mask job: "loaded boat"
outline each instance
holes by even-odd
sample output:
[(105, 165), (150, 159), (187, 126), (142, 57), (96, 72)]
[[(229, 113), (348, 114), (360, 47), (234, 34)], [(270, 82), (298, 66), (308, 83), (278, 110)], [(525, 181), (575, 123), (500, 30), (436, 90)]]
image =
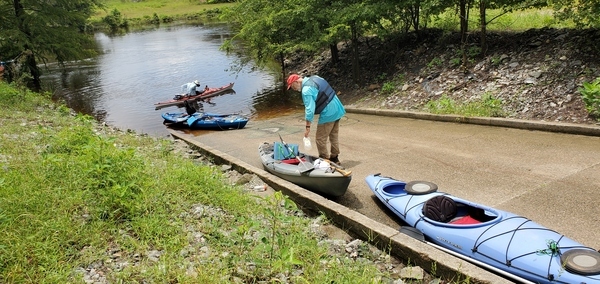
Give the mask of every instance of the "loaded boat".
[[(265, 142), (259, 145), (258, 150), (263, 166), (268, 172), (293, 183), (299, 186), (328, 197), (338, 197), (344, 195), (352, 178), (351, 172), (346, 170), (340, 166), (328, 161), (322, 160), (316, 157), (303, 154), (297, 152), (297, 144), (292, 144), (291, 149), (296, 153), (290, 153), (282, 143), (277, 142), (271, 143)], [(302, 170), (301, 163), (308, 163), (313, 166), (306, 171)]]
[(196, 113), (190, 114), (180, 112), (176, 113), (163, 113), (162, 116), (164, 120), (164, 124), (172, 124), (185, 126), (195, 130), (217, 130), (240, 129), (244, 128), (249, 120), (247, 117), (236, 114), (223, 114), (201, 113)]
[(221, 87), (215, 88), (207, 88), (203, 93), (193, 96), (176, 95), (173, 99), (165, 101), (155, 103), (155, 111), (165, 107), (174, 106), (183, 106), (185, 101), (195, 101), (200, 99), (204, 99), (212, 97), (226, 93), (233, 90), (234, 83), (229, 83), (229, 84)]
[(561, 234), (521, 216), (469, 201), (437, 191), (437, 185), (423, 181), (415, 181), (407, 182), (375, 174), (366, 177), (366, 183), (381, 202), (410, 226), (401, 228), (401, 232), (431, 244), (460, 257), (496, 271), (508, 272), (505, 275), (521, 282), (530, 281), (534, 283), (600, 283), (600, 252), (577, 242)]

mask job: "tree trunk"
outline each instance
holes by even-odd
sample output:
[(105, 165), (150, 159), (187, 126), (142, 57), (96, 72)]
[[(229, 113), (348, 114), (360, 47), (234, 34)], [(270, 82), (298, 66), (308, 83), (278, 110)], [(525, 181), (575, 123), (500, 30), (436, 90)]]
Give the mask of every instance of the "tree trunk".
[(461, 42), (461, 46), (463, 58), (462, 61), (462, 65), (465, 66), (467, 62), (467, 55), (466, 51), (467, 41), (468, 23), (467, 4), (467, 0), (460, 0), (459, 2), (460, 18), (460, 24)]
[(40, 92), (41, 90), (41, 72), (37, 65), (34, 53), (32, 51), (28, 50), (25, 55), (25, 65), (29, 70), (33, 80), (31, 83), (33, 85), (29, 87), (36, 92)]
[(282, 87), (283, 89), (284, 94), (287, 89), (286, 82), (287, 77), (286, 70), (284, 54), (281, 51), (279, 54), (279, 58), (282, 71), (282, 82), (283, 82)]
[(355, 83), (360, 85), (359, 70), (359, 61), (358, 40), (358, 33), (357, 29), (355, 25), (352, 25), (351, 28), (352, 54), (353, 52), (352, 59), (352, 72), (353, 80)]
[(486, 55), (488, 46), (487, 45), (487, 33), (486, 28), (487, 30), (486, 23), (486, 1), (484, 0), (480, 0), (479, 10), (480, 14), (480, 26), (481, 24), (480, 31), (480, 42), (482, 55)]
[[(31, 88), (32, 86), (33, 91), (39, 92), (41, 89), (41, 84), (40, 77), (41, 73), (38, 67), (36, 62), (35, 55), (30, 49), (29, 45), (25, 44), (23, 53), (25, 57), (24, 63), (26, 68), (29, 70), (33, 80)], [(13, 6), (18, 23), (18, 27), (20, 31), (24, 33), (28, 38), (32, 37), (30, 32), (24, 23), (25, 19), (24, 17), (25, 13), (24, 8), (20, 0), (13, 0)]]
[(412, 25), (416, 34), (418, 35), (419, 34), (420, 22), (420, 4), (418, 3), (409, 7), (410, 11)]
[(339, 51), (337, 47), (337, 44), (330, 44), (330, 49), (332, 60), (330, 61), (334, 64), (338, 63), (339, 61)]

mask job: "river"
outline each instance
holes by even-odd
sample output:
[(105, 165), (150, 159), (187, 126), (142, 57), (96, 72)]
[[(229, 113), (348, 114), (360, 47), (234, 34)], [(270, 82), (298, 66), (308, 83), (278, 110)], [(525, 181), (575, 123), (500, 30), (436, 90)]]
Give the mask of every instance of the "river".
[(113, 36), (100, 33), (95, 35), (99, 53), (97, 57), (69, 64), (64, 69), (51, 64), (42, 79), (45, 88), (53, 90), (53, 97), (64, 102), (71, 108), (79, 112), (91, 115), (123, 130), (127, 129), (157, 137), (169, 135), (161, 117), (162, 112), (184, 112), (183, 108), (171, 107), (155, 110), (154, 103), (170, 99), (181, 92), (181, 85), (198, 79), (202, 86), (219, 87), (234, 81), (234, 92), (212, 98), (209, 103), (202, 103), (204, 111), (214, 113), (241, 113), (249, 116), (252, 120), (269, 118), (300, 108), (301, 102), (297, 94), (283, 93), (278, 73), (257, 67), (253, 62), (240, 67), (241, 60), (247, 61), (244, 54), (227, 52), (220, 50), (221, 45), (231, 36), (228, 27), (224, 25), (198, 25), (196, 26), (171, 26)]

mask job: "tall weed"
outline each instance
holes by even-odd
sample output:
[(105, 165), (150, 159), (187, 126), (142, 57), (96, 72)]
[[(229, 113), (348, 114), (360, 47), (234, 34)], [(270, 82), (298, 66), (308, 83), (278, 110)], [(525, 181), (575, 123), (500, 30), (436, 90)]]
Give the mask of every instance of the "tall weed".
[(583, 101), (588, 112), (590, 114), (599, 118), (600, 120), (600, 77), (591, 82), (584, 82), (582, 88), (579, 88), (579, 92), (581, 93)]

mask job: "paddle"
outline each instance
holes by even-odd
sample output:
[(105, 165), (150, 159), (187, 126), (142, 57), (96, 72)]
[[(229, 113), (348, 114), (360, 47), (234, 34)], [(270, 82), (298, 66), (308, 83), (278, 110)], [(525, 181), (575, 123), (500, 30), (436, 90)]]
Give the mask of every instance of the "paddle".
[(313, 164), (305, 161), (302, 161), (299, 157), (295, 155), (293, 149), (286, 143), (284, 141), (280, 134), (278, 132), (278, 134), (283, 145), (287, 148), (291, 155), (294, 155), (297, 160), (299, 161), (298, 168), (301, 174), (302, 173), (303, 173), (313, 170), (314, 168)]
[(347, 171), (340, 165), (333, 162), (329, 160), (326, 160), (334, 170), (339, 172), (345, 177), (349, 176), (353, 173), (351, 171)]

